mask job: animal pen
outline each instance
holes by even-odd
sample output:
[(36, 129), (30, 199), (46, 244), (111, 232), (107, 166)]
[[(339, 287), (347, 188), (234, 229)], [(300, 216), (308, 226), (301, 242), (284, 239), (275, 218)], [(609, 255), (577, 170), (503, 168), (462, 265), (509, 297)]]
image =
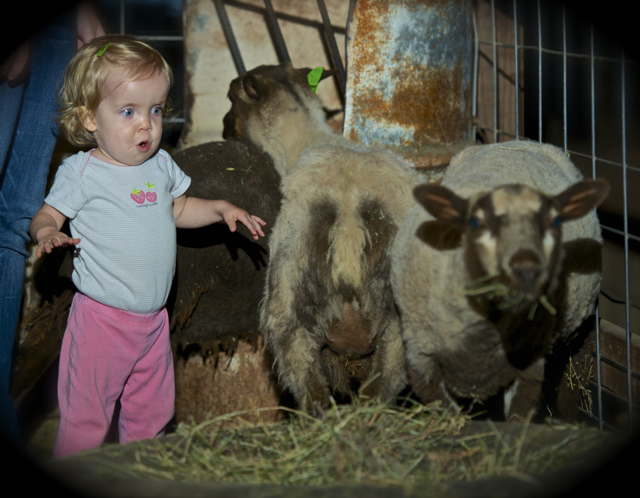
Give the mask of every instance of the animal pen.
[[(309, 0), (292, 2), (283, 0), (181, 0), (178, 28), (159, 30), (147, 22), (137, 29), (134, 18), (144, 0), (123, 0), (104, 9), (117, 31), (155, 42), (176, 72), (175, 100), (184, 111), (164, 137), (179, 150), (222, 138), (222, 118), (229, 107), (225, 97), (231, 80), (258, 65), (291, 62), (295, 67), (318, 66), (336, 70), (332, 79), (318, 87), (333, 130), (370, 145), (392, 148), (436, 183), (440, 181), (452, 156), (469, 145), (525, 139), (554, 144), (563, 149), (586, 178), (605, 178), (612, 184), (611, 194), (598, 211), (603, 233), (603, 279), (593, 330), (585, 331), (585, 347), (569, 359), (571, 365), (564, 373), (566, 384), (579, 398), (579, 419), (602, 430), (637, 428), (640, 423), (640, 285), (631, 277), (640, 271), (640, 202), (627, 193), (640, 181), (640, 151), (636, 142), (627, 139), (640, 131), (637, 110), (637, 62), (595, 27), (559, 3), (536, 0), (357, 0)], [(219, 362), (230, 366), (234, 358), (230, 356)]]
[[(640, 239), (637, 228), (640, 206), (626, 195), (638, 179), (639, 168), (633, 165), (640, 152), (626, 136), (635, 136), (636, 125), (634, 85), (638, 64), (596, 28), (558, 2), (522, 1), (437, 2), (440, 18), (432, 19), (418, 8), (431, 2), (351, 1), (348, 9), (318, 0), (315, 21), (296, 17), (296, 10), (274, 2), (213, 1), (219, 24), (214, 35), (226, 41), (226, 67), (240, 75), (248, 69), (246, 60), (256, 60), (243, 17), (263, 18), (273, 45), (270, 62), (292, 62), (296, 67), (308, 64), (289, 55), (300, 50), (286, 35), (298, 22), (318, 31), (329, 67), (336, 69), (333, 93), (328, 95), (329, 105), (341, 107), (336, 130), (342, 125), (344, 134), (368, 144), (392, 148), (438, 182), (452, 154), (473, 142), (490, 143), (521, 138), (551, 143), (563, 148), (585, 177), (604, 177), (612, 183), (612, 193), (598, 212), (604, 235), (603, 280), (594, 332), (588, 336), (589, 355), (573, 359), (575, 366), (567, 378), (581, 392), (581, 414), (600, 427), (631, 427), (638, 423), (640, 387), (638, 368), (640, 357), (638, 330), (640, 290), (631, 277), (638, 270)], [(440, 88), (437, 81), (421, 81), (419, 77), (444, 72), (456, 76), (460, 88)], [(186, 109), (183, 136), (188, 145), (202, 140)], [(399, 30), (424, 29), (426, 38), (402, 45), (397, 41)], [(403, 79), (405, 88), (397, 90), (383, 80), (392, 72), (380, 72), (381, 65), (393, 68), (394, 84)], [(447, 116), (444, 123), (410, 111), (417, 107)], [(329, 16), (327, 7), (333, 7), (352, 26), (351, 39), (346, 25)], [(395, 51), (407, 50), (401, 64), (386, 58)], [(441, 48), (428, 47), (428, 36), (437, 32)], [(313, 19), (314, 2), (306, 2), (300, 11)], [(388, 4), (396, 8), (394, 26), (386, 19)], [(204, 91), (204, 85), (192, 81), (187, 93)], [(187, 39), (204, 35), (194, 22)], [(185, 12), (199, 8), (200, 1), (185, 1)], [(438, 107), (419, 96), (431, 91), (429, 99), (446, 103)], [(466, 113), (473, 115), (472, 130), (462, 121)], [(462, 24), (468, 14), (471, 20), (467, 32)], [(428, 64), (420, 51), (432, 51)], [(381, 91), (370, 89), (382, 78)], [(187, 74), (198, 66), (186, 64)], [(344, 37), (344, 48), (336, 40)], [(425, 126), (419, 120), (433, 120)]]

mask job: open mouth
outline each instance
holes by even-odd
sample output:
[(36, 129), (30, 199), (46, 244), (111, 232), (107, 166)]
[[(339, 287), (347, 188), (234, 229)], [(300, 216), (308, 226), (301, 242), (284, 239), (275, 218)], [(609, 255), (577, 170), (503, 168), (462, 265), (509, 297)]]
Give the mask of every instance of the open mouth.
[(142, 152), (147, 152), (150, 148), (150, 142), (148, 141), (143, 141), (138, 144), (137, 145), (137, 149)]

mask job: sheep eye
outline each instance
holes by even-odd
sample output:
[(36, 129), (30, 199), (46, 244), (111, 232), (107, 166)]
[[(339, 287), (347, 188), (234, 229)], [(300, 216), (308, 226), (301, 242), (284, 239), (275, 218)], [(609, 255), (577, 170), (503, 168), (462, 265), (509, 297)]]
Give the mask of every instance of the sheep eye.
[(480, 228), (481, 224), (481, 222), (479, 218), (475, 217), (471, 217), (468, 222), (470, 227), (474, 229), (476, 229)]

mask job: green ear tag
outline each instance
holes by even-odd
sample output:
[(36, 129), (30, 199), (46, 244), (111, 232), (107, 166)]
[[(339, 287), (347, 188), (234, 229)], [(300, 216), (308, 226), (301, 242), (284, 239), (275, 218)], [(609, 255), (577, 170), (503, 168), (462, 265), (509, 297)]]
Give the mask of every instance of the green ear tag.
[(308, 73), (307, 79), (312, 92), (316, 93), (317, 88), (322, 76), (324, 69), (321, 67), (316, 67)]

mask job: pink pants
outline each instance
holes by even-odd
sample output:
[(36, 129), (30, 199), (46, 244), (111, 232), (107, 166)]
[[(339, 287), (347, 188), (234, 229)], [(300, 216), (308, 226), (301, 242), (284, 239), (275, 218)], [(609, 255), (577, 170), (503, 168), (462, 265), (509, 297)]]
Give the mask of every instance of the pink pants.
[(54, 458), (60, 458), (86, 449), (97, 448), (104, 440), (110, 427), (116, 402), (120, 397), (119, 439), (121, 443), (162, 436), (166, 425), (173, 418), (175, 394), (173, 364), (169, 338), (168, 316), (166, 309), (147, 315), (134, 314), (101, 304), (80, 293), (76, 293), (71, 308), (60, 355), (58, 385), (58, 399), (60, 411), (60, 424), (54, 448)]

